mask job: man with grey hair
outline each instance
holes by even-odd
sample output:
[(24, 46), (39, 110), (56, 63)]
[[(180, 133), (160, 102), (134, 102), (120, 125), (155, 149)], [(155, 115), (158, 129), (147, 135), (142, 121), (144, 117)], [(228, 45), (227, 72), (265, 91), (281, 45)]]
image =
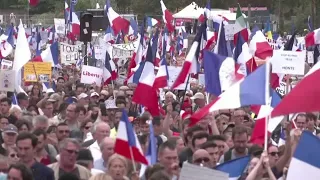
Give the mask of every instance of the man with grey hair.
[(114, 153), (115, 140), (114, 139), (109, 137), (105, 137), (102, 142), (101, 142), (99, 146), (100, 146), (100, 150), (102, 153), (102, 157), (94, 161), (94, 168), (100, 170), (104, 171), (105, 172), (107, 171), (106, 167), (109, 157), (113, 155)]
[(89, 179), (91, 176), (91, 172), (84, 167), (76, 164), (77, 157), (79, 152), (80, 146), (79, 142), (75, 139), (69, 138), (65, 138), (67, 139), (62, 140), (59, 144), (60, 159), (59, 162), (48, 165), (48, 167), (52, 169), (54, 172), (55, 179), (59, 179), (62, 176), (67, 173), (70, 173), (75, 175), (81, 179)]
[(43, 115), (38, 115), (34, 117), (32, 121), (34, 129), (41, 129), (45, 131), (47, 131), (49, 125), (49, 121), (47, 117)]
[(93, 126), (91, 132), (95, 141), (92, 145), (90, 145), (88, 149), (90, 150), (93, 156), (94, 160), (94, 161), (100, 158), (101, 158), (102, 154), (99, 145), (105, 137), (109, 137), (110, 135), (110, 127), (107, 123), (100, 121), (101, 122), (96, 122)]

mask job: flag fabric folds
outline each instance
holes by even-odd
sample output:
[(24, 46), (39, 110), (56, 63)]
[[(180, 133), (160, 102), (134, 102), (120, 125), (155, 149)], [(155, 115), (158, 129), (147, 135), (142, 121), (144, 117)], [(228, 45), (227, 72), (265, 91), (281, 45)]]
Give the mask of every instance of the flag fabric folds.
[(54, 66), (58, 65), (59, 53), (58, 42), (54, 42), (50, 47), (43, 51), (40, 56), (36, 56), (33, 60), (33, 61), (38, 62), (50, 62), (52, 63), (52, 67), (56, 67)]
[(267, 104), (265, 96), (266, 92), (266, 65), (262, 65), (255, 71), (233, 85), (213, 101), (195, 113), (190, 117), (191, 121), (190, 126), (196, 124), (202, 118), (209, 113), (222, 109), (232, 109), (252, 105), (265, 105)]
[(216, 165), (216, 170), (218, 170), (229, 174), (229, 180), (234, 180), (239, 178), (243, 173), (245, 169), (250, 161), (250, 156), (243, 156), (245, 157), (238, 158), (224, 163), (217, 166)]
[(154, 68), (152, 52), (152, 48), (149, 41), (149, 47), (148, 45), (146, 60), (141, 62), (136, 72), (134, 72), (133, 78), (133, 82), (136, 82), (137, 86), (133, 96), (133, 101), (146, 107), (150, 113), (154, 116), (160, 115), (159, 114), (158, 98), (156, 89), (154, 87), (153, 88), (155, 79)]
[(273, 49), (272, 48), (261, 31), (258, 29), (254, 29), (252, 33), (252, 38), (249, 45), (249, 49), (251, 54), (261, 59), (265, 59), (268, 57), (272, 57), (273, 53)]
[(105, 11), (107, 16), (109, 20), (110, 25), (112, 28), (115, 34), (115, 35), (119, 34), (121, 30), (126, 33), (128, 33), (129, 29), (130, 23), (129, 21), (121, 17), (120, 16), (117, 12), (114, 11), (110, 4), (110, 0), (106, 0), (106, 4)]
[[(222, 91), (227, 89), (233, 82), (234, 79), (232, 78), (235, 71), (234, 67), (235, 65), (234, 61), (232, 58), (213, 53), (207, 50), (203, 51), (204, 56), (203, 61), (204, 65), (205, 83), (206, 92), (207, 92), (216, 96), (219, 96), (222, 92)], [(232, 79), (225, 79), (225, 77), (229, 77)]]
[(290, 162), (290, 164), (288, 170), (287, 179), (292, 180), (299, 180), (303, 179), (312, 180), (316, 180), (320, 179), (320, 158), (319, 154), (320, 144), (320, 139), (316, 136), (314, 136), (311, 132), (305, 131), (304, 131), (301, 136), (299, 142), (297, 146), (294, 154)]
[(307, 47), (320, 44), (320, 27), (319, 29), (315, 29), (315, 30), (309, 33), (305, 36), (305, 43), (306, 47)]
[(148, 162), (146, 158), (143, 154), (141, 147), (136, 134), (134, 131), (133, 125), (129, 122), (128, 116), (126, 111), (124, 109), (122, 112), (122, 117), (119, 123), (117, 135), (115, 145), (114, 151), (118, 154), (123, 156), (136, 162), (148, 165)]
[(166, 25), (166, 26), (169, 31), (169, 32), (173, 32), (174, 30), (174, 28), (173, 23), (172, 25), (174, 19), (171, 12), (167, 9), (163, 1), (161, 0), (160, 1), (161, 7), (163, 15), (163, 20)]

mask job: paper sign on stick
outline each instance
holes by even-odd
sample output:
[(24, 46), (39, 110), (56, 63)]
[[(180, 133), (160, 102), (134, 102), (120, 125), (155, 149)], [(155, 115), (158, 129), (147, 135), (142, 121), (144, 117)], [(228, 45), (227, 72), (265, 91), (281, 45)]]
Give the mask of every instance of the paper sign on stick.
[(101, 86), (102, 78), (103, 74), (103, 70), (100, 68), (95, 67), (91, 66), (84, 65), (83, 67), (82, 65), (81, 79), (81, 83), (87, 84), (91, 84), (95, 83), (97, 86)]
[(305, 64), (305, 58), (306, 54), (303, 52), (288, 51), (276, 50), (275, 52), (274, 50), (273, 56), (271, 60), (272, 66), (272, 72), (275, 73), (285, 74), (294, 75), (304, 75)]
[(0, 91), (8, 91), (12, 92), (14, 91), (15, 79), (15, 71), (11, 70), (1, 70), (0, 73)]

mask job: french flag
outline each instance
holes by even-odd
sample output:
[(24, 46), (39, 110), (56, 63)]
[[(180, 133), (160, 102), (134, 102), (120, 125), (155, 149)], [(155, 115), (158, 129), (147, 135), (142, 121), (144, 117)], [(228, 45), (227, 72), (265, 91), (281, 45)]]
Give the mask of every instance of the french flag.
[(201, 109), (191, 116), (191, 121), (190, 126), (194, 125), (202, 118), (209, 113), (222, 109), (233, 109), (245, 106), (254, 105), (267, 105), (266, 98), (266, 89), (268, 89), (266, 85), (267, 77), (266, 78), (267, 71), (266, 63), (265, 65), (260, 66), (257, 70), (247, 76), (234, 84), (212, 102)]
[(143, 154), (140, 143), (139, 142), (136, 134), (134, 131), (133, 125), (129, 122), (128, 116), (126, 111), (124, 109), (122, 112), (122, 117), (119, 123), (117, 135), (114, 149), (115, 153), (116, 153), (134, 161), (140, 163), (147, 165), (148, 165), (148, 162), (146, 158)]
[(115, 42), (114, 38), (114, 34), (113, 30), (109, 25), (106, 29), (104, 37), (104, 41), (107, 42), (111, 43), (112, 44), (116, 43)]
[(136, 21), (132, 18), (130, 19), (130, 23), (128, 35), (132, 35), (137, 36), (138, 32), (138, 26)]
[(249, 156), (246, 156), (239, 158), (229, 161), (226, 162), (217, 166), (216, 167), (215, 169), (229, 174), (229, 180), (237, 180), (243, 173), (250, 161), (251, 157)]
[(38, 57), (41, 53), (41, 39), (42, 41), (41, 36), (39, 30), (39, 28), (37, 28), (36, 43), (37, 43), (36, 48), (36, 54)]
[(34, 7), (38, 5), (39, 4), (39, 0), (29, 0), (29, 5)]
[(273, 50), (266, 38), (260, 30), (256, 27), (251, 35), (252, 37), (249, 46), (250, 53), (254, 56), (255, 56), (261, 59), (265, 59), (268, 57), (272, 57), (273, 55)]
[(133, 69), (137, 67), (142, 60), (143, 53), (144, 41), (144, 27), (142, 22), (140, 33), (140, 42), (139, 44), (136, 48), (131, 59), (128, 69), (128, 80), (132, 74)]
[[(149, 127), (149, 143), (148, 148), (146, 154), (146, 158), (148, 162), (149, 165), (153, 165), (157, 163), (157, 154), (156, 139), (154, 133), (154, 129), (152, 123), (153, 122), (150, 122)], [(146, 165), (142, 164), (139, 177), (142, 177), (144, 174), (147, 167)]]
[(173, 32), (174, 30), (174, 28), (173, 23), (172, 25), (174, 19), (171, 13), (166, 7), (163, 1), (161, 0), (160, 2), (162, 10), (163, 16), (163, 20), (166, 25), (167, 28), (169, 32)]
[(55, 37), (57, 36), (55, 30), (55, 26), (51, 27), (53, 28), (50, 28), (48, 37), (49, 43), (50, 44), (51, 44), (56, 40)]
[(153, 87), (157, 89), (161, 88), (164, 88), (168, 86), (169, 75), (168, 71), (167, 62), (165, 56), (163, 56), (161, 63), (161, 64), (157, 73)]
[(157, 89), (153, 87), (155, 79), (154, 68), (152, 52), (152, 48), (149, 41), (149, 47), (148, 45), (146, 60), (141, 62), (138, 69), (137, 70), (134, 74), (133, 77), (133, 83), (137, 84), (133, 97), (133, 101), (146, 107), (150, 113), (154, 116), (158, 116), (159, 114), (159, 110), (157, 93)]
[(147, 27), (153, 27), (159, 24), (161, 23), (156, 19), (149, 17), (147, 17)]
[(320, 44), (320, 27), (319, 29), (315, 29), (315, 30), (309, 33), (305, 36), (305, 41), (306, 47), (307, 47)]
[(130, 23), (129, 21), (121, 17), (120, 16), (117, 12), (115, 12), (111, 6), (110, 1), (111, 0), (106, 0), (106, 3), (105, 12), (109, 20), (109, 22), (115, 34), (119, 34), (119, 33), (121, 30), (127, 34), (129, 29)]
[(104, 66), (103, 73), (104, 84), (106, 85), (110, 82), (112, 81), (110, 80), (115, 80), (117, 77), (117, 70), (115, 64), (111, 58), (109, 53), (108, 52), (107, 50), (106, 53)]
[(217, 37), (217, 42), (214, 48), (214, 53), (216, 53), (224, 56), (228, 56), (228, 51), (227, 42), (225, 38), (225, 27), (224, 29), (225, 24), (221, 23), (219, 28), (218, 39)]
[(54, 42), (54, 43), (50, 45), (50, 47), (45, 50), (39, 55), (35, 57), (32, 61), (37, 62), (50, 62), (52, 63), (52, 67), (56, 67), (54, 66), (58, 65), (59, 53), (58, 42)]
[(2, 34), (0, 37), (1, 44), (0, 45), (0, 59), (4, 58), (11, 54), (13, 50), (14, 46), (14, 39), (13, 34), (14, 30), (13, 26), (9, 26), (6, 32), (6, 34)]
[(74, 5), (71, 1), (70, 3), (69, 16), (69, 30), (72, 36), (79, 36), (80, 34), (80, 23), (79, 19), (77, 15), (74, 11)]
[[(231, 86), (231, 85), (234, 81), (232, 77), (234, 77), (235, 67), (235, 63), (233, 59), (232, 58), (213, 53), (207, 50), (203, 51), (204, 56), (203, 60), (205, 79), (205, 84), (206, 92), (207, 92), (216, 96), (218, 96), (225, 90)], [(225, 77), (229, 77), (232, 79), (225, 79)]]
[(204, 33), (206, 33), (206, 25), (204, 22), (200, 27), (195, 38), (193, 43), (186, 57), (186, 59), (180, 72), (177, 78), (173, 84), (171, 88), (171, 89), (175, 89), (176, 88), (182, 84), (185, 83), (189, 74), (196, 74), (198, 71), (198, 59), (200, 52), (200, 46), (203, 32)]
[(65, 8), (64, 13), (65, 23), (67, 26), (69, 17), (70, 10), (69, 6), (67, 2), (67, 0), (65, 0)]
[(316, 136), (314, 136), (311, 132), (305, 131), (301, 135), (300, 139), (290, 163), (287, 176), (287, 179), (292, 180), (299, 180), (303, 179), (312, 180), (316, 180), (320, 179), (320, 158), (319, 154), (320, 144), (320, 139)]
[(236, 77), (237, 79), (241, 79), (242, 77), (246, 76), (252, 72), (257, 68), (257, 65), (254, 59), (251, 54), (250, 54), (248, 45), (244, 40), (242, 37), (242, 35), (239, 35), (238, 38), (236, 46), (234, 50), (234, 60), (236, 61), (236, 65), (235, 69)]

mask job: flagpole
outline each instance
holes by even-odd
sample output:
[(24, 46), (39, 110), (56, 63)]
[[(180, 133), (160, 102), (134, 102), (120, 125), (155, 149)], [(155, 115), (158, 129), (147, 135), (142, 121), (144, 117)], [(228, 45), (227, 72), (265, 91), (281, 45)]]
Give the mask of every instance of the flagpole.
[(130, 154), (132, 162), (134, 172), (137, 172), (135, 163), (133, 154), (131, 145), (129, 148), (130, 152)]
[[(270, 100), (270, 71), (271, 67), (270, 62), (271, 58), (268, 58), (266, 62), (266, 74), (265, 91), (265, 96), (266, 106), (270, 109), (271, 109), (270, 104), (271, 103)], [(270, 114), (266, 117), (265, 124), (265, 132), (264, 145), (264, 149), (266, 152), (268, 145), (268, 123), (271, 115)]]

